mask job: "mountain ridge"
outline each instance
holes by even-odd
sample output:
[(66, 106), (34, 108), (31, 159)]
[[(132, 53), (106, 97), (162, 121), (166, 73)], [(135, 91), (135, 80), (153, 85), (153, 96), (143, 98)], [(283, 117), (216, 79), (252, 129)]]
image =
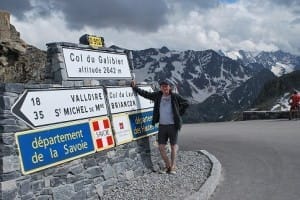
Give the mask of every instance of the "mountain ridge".
[[(253, 53), (240, 50), (234, 60), (220, 51), (215, 51), (211, 49), (198, 51), (192, 50), (181, 51), (171, 50), (165, 46), (158, 48), (149, 48), (142, 50), (130, 50), (115, 46), (111, 46), (110, 49), (124, 49), (132, 52), (132, 63), (134, 67), (133, 71), (138, 82), (145, 82), (157, 86), (159, 80), (167, 78), (171, 80), (179, 93), (184, 97), (189, 99), (192, 105), (184, 118), (186, 122), (217, 121), (231, 120), (240, 112), (246, 109), (250, 109), (267, 81), (275, 80), (300, 68), (300, 57), (282, 51)], [(0, 42), (0, 66), (1, 64), (0, 76), (2, 82), (38, 83), (42, 83), (45, 77), (45, 72), (46, 52), (27, 44), (20, 39), (20, 35), (11, 24), (14, 37), (10, 42)], [(276, 74), (273, 69), (274, 66), (280, 66), (285, 69)], [(23, 47), (16, 50), (13, 45)], [(262, 97), (260, 101), (264, 101)]]
[[(265, 83), (276, 78), (280, 77), (271, 70), (272, 63), (286, 62), (286, 64), (293, 63), (293, 70), (298, 69), (298, 61), (299, 57), (288, 54), (281, 51), (272, 53), (258, 53), (255, 58), (250, 58), (250, 54), (244, 53), (250, 61), (255, 59), (264, 61), (261, 63), (256, 63), (243, 61), (242, 59), (234, 60), (219, 53), (213, 50), (195, 51), (191, 50), (183, 51), (172, 51), (165, 48), (163, 52), (160, 49), (151, 48), (140, 51), (133, 51), (133, 62), (135, 67), (136, 79), (141, 82), (147, 82), (154, 83), (161, 79), (167, 78), (172, 80), (180, 94), (190, 99), (193, 105), (187, 112), (187, 116), (183, 118), (187, 122), (217, 121), (231, 120), (244, 110), (250, 109)], [(290, 73), (290, 71), (285, 71), (281, 76), (286, 73)], [(265, 59), (262, 55), (267, 55)]]

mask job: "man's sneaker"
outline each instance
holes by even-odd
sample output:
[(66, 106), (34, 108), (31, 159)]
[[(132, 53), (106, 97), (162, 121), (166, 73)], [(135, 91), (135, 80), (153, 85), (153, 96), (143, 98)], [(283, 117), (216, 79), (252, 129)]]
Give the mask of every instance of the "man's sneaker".
[(169, 172), (171, 174), (176, 174), (176, 169), (175, 168), (171, 168)]
[(170, 167), (166, 167), (158, 172), (161, 174), (163, 174), (170, 173), (170, 169), (171, 171)]

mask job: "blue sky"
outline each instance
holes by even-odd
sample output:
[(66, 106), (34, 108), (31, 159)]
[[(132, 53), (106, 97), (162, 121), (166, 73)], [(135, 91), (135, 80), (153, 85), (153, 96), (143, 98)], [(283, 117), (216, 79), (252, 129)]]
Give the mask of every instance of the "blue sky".
[(174, 50), (203, 50), (210, 49), (228, 51), (244, 50), (251, 51), (272, 51), (281, 50), (295, 54), (300, 55), (300, 42), (299, 38), (300, 28), (300, 0), (236, 0), (154, 0), (150, 1), (132, 0), (85, 0), (63, 0), (40, 1), (34, 0), (8, 0), (0, 2), (0, 8), (9, 11), (11, 15), (11, 22), (21, 34), (22, 39), (28, 43), (46, 50), (46, 43), (55, 42), (69, 42), (78, 43), (79, 37), (85, 33), (103, 36), (107, 45), (117, 45), (125, 48), (138, 50), (149, 48), (158, 48), (165, 46)]

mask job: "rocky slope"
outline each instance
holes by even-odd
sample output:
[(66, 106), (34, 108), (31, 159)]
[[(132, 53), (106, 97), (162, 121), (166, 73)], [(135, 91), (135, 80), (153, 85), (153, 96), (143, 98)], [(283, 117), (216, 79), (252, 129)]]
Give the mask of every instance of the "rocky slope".
[(20, 38), (20, 34), (13, 25), (10, 25), (11, 37), (10, 39), (4, 41), (0, 41), (0, 82), (15, 82), (19, 83), (40, 82), (44, 81), (44, 74), (46, 59), (46, 52), (39, 49), (33, 46), (27, 44)]

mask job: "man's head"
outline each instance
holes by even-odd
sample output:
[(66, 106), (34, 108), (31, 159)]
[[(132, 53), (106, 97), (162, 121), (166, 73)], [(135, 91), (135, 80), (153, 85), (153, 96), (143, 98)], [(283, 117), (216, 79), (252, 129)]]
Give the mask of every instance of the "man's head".
[(169, 95), (171, 91), (172, 88), (171, 87), (172, 85), (170, 81), (166, 80), (163, 80), (159, 82), (160, 88), (160, 89), (163, 93), (165, 95)]
[(295, 88), (293, 91), (293, 94), (297, 94), (298, 92)]

